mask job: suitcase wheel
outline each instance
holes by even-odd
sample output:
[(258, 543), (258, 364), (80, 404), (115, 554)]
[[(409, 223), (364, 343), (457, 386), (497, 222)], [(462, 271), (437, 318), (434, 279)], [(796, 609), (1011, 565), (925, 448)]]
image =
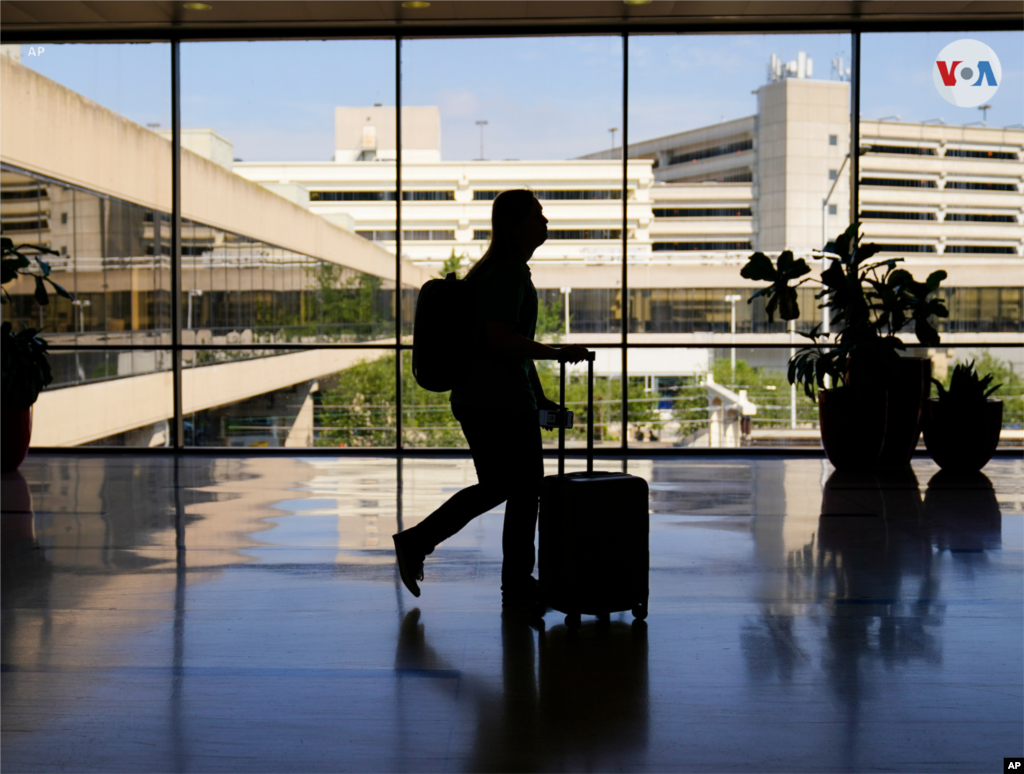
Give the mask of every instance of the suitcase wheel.
[(580, 628), (581, 623), (581, 615), (578, 613), (568, 613), (564, 620), (566, 627), (572, 630)]
[(647, 605), (646, 603), (639, 603), (634, 605), (631, 612), (634, 618), (641, 621), (645, 620), (648, 614)]

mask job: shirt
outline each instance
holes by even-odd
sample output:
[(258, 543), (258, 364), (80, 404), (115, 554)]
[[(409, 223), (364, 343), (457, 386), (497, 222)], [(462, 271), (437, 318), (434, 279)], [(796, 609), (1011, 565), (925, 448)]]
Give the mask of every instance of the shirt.
[[(510, 323), (514, 332), (532, 340), (535, 334), (539, 299), (526, 261), (501, 255), (494, 255), (478, 268), (468, 280), (474, 307), (474, 319), (484, 332), (488, 322)], [(466, 379), (452, 390), (450, 399), (453, 404), (482, 407), (498, 407), (508, 409), (537, 410), (537, 402), (530, 379), (531, 358), (511, 356), (485, 347), (484, 353), (472, 364)]]

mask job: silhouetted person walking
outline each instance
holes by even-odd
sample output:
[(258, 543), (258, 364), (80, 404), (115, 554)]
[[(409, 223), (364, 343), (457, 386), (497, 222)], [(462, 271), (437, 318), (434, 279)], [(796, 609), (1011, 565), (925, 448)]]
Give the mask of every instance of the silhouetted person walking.
[(538, 601), (537, 583), (532, 574), (535, 564), (535, 540), (540, 482), (544, 475), (538, 409), (556, 409), (559, 405), (545, 397), (533, 361), (537, 359), (579, 362), (586, 358), (587, 348), (575, 344), (555, 349), (534, 340), (539, 299), (527, 263), (547, 237), (547, 220), (535, 195), (526, 189), (501, 192), (492, 205), (492, 245), (467, 275), (476, 321), (483, 327), (486, 339), (481, 351), (465, 353), (471, 361), (470, 373), (451, 393), (452, 409), (469, 444), (479, 483), (458, 492), (421, 523), (394, 536), (398, 564), (404, 584), (415, 597), (421, 595), (417, 581), (422, 580), (424, 559), (437, 545), (463, 528), (469, 521), (506, 501), (503, 535), (502, 605), (532, 605)]

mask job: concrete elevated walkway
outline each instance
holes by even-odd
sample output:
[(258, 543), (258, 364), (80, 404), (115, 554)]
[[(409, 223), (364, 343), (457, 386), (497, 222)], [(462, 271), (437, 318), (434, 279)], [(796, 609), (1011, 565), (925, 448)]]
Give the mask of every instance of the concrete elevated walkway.
[[(172, 375), (170, 370), (42, 392), (34, 408), (33, 447), (66, 447), (79, 445), (170, 419), (173, 411)], [(183, 373), (183, 411), (187, 414), (236, 402), (328, 375), (385, 354), (387, 350), (333, 350), (306, 351), (185, 369)], [(394, 340), (383, 340), (378, 343), (383, 347), (393, 346)]]

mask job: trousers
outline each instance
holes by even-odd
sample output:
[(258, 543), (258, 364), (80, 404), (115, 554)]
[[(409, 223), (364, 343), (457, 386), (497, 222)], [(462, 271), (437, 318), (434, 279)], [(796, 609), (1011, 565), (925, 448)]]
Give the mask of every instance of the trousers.
[(452, 409), (469, 444), (478, 480), (477, 484), (459, 491), (419, 524), (409, 530), (425, 554), (459, 531), (474, 518), (506, 502), (502, 540), (502, 591), (515, 593), (529, 586), (536, 559), (535, 538), (537, 524), (540, 483), (544, 474), (540, 427), (536, 410), (504, 411), (452, 404)]

